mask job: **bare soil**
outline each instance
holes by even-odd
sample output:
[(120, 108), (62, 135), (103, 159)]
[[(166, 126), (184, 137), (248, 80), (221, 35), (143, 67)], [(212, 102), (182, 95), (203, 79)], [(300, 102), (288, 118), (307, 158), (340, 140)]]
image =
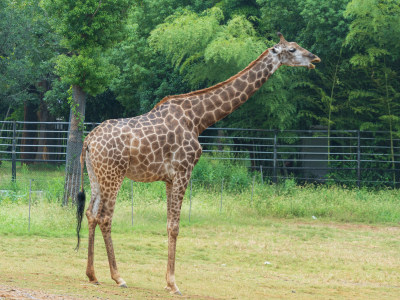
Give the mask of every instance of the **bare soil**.
[(17, 288), (17, 287), (8, 286), (4, 285), (0, 285), (0, 300), (6, 300), (13, 299), (11, 300), (34, 299), (48, 299), (60, 300), (62, 299), (67, 300), (71, 300), (82, 299), (69, 296), (63, 295), (59, 295), (49, 294), (45, 292), (34, 290)]

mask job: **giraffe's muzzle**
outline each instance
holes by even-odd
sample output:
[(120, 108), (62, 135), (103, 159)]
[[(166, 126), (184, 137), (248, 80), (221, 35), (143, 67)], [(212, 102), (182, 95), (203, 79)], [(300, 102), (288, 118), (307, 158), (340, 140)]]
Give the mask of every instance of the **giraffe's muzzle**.
[(315, 69), (315, 65), (312, 63), (317, 63), (321, 62), (321, 59), (318, 57), (314, 55), (312, 55), (316, 58), (313, 58), (313, 59), (309, 65), (308, 68), (311, 69)]

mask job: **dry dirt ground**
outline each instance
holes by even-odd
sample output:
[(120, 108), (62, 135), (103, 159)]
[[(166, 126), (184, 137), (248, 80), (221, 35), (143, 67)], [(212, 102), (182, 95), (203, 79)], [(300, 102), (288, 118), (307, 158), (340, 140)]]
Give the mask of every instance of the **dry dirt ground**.
[(380, 299), (400, 299), (400, 226), (332, 223), (301, 220), (286, 220), (278, 219), (261, 226), (244, 225), (194, 226), (185, 228), (180, 241), (179, 272), (179, 284), (184, 297), (172, 296), (163, 290), (167, 242), (160, 229), (149, 231), (138, 231), (134, 234), (114, 233), (114, 239), (119, 259), (119, 266), (124, 272), (128, 285), (127, 289), (119, 289), (110, 277), (107, 255), (101, 234), (96, 236), (96, 272), (102, 284), (94, 286), (88, 282), (84, 273), (87, 257), (87, 243), (83, 242), (80, 252), (72, 251), (76, 241), (74, 237), (51, 237), (31, 235), (0, 235), (0, 299), (192, 299), (200, 300), (231, 299), (241, 300), (270, 299)]
[(13, 299), (11, 300), (34, 299), (44, 299), (59, 300), (63, 299), (67, 300), (71, 300), (80, 299), (78, 298), (74, 298), (69, 296), (61, 295), (48, 294), (40, 291), (36, 291), (27, 289), (16, 288), (11, 286), (0, 285), (0, 300), (6, 300)]

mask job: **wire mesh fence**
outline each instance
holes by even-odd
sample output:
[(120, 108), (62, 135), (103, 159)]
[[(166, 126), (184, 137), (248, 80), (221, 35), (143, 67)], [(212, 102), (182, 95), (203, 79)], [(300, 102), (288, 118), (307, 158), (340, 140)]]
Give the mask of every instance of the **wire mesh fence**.
[(290, 130), (283, 131), (271, 130), (220, 128), (210, 128), (209, 131), (227, 132), (226, 136), (214, 135), (200, 137), (200, 141), (206, 152), (214, 153), (213, 159), (228, 159), (241, 160), (254, 170), (259, 170), (266, 177), (275, 182), (284, 179), (295, 178), (299, 181), (327, 182), (331, 181), (360, 186), (361, 184), (372, 185), (382, 184), (395, 187), (399, 182), (400, 170), (400, 139), (385, 131), (333, 130)]
[[(336, 130), (287, 130), (283, 131), (235, 128), (216, 128), (212, 127), (203, 132), (199, 139), (206, 159), (227, 161), (244, 166), (254, 171), (260, 172), (262, 180), (276, 182), (290, 178), (294, 178), (301, 182), (335, 182), (354, 186), (373, 185), (397, 187), (400, 182), (400, 137), (392, 132), (382, 131)], [(0, 161), (12, 161), (12, 179), (16, 178), (16, 162), (29, 164), (34, 163), (65, 164), (66, 160), (68, 133), (68, 122), (29, 122), (8, 121), (0, 123)], [(85, 123), (85, 130), (86, 134), (99, 123)]]

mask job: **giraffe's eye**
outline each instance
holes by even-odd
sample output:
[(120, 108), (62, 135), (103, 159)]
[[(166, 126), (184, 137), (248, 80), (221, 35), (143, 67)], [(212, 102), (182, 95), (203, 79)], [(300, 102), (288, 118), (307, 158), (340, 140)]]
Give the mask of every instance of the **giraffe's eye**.
[(294, 53), (296, 50), (296, 48), (291, 48), (290, 47), (289, 52)]

